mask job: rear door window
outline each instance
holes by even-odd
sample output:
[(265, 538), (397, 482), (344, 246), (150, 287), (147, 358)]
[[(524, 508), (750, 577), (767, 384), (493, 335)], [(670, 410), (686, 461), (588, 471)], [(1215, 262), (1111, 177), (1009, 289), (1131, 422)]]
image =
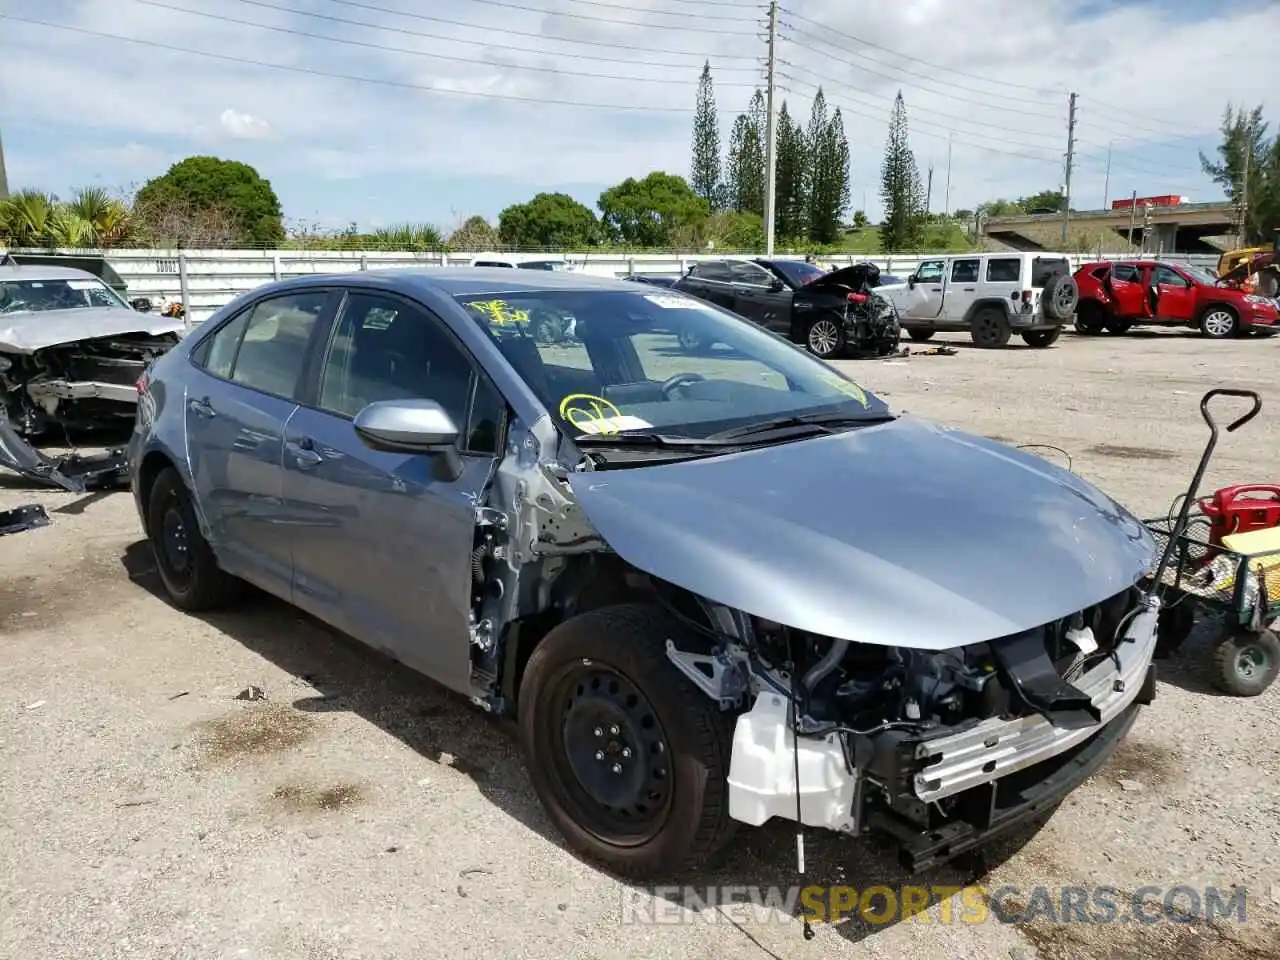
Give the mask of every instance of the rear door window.
[(695, 279), (719, 282), (727, 282), (731, 280), (731, 275), (728, 265), (722, 261), (704, 261), (695, 265), (689, 275)]
[(979, 275), (980, 260), (976, 259), (960, 259), (953, 262), (951, 277), (952, 283), (960, 283), (977, 282)]
[(1036, 257), (1032, 260), (1031, 283), (1032, 288), (1044, 288), (1053, 275), (1070, 273), (1069, 261), (1065, 258)]
[(1111, 269), (1112, 278), (1123, 282), (1142, 283), (1142, 278), (1141, 272), (1134, 264), (1115, 264)]
[(213, 333), (206, 344), (201, 344), (195, 359), (211, 374), (278, 397), (296, 399), (299, 395), (300, 381), (316, 325), (329, 299), (328, 291), (304, 291), (263, 300), (239, 315)]

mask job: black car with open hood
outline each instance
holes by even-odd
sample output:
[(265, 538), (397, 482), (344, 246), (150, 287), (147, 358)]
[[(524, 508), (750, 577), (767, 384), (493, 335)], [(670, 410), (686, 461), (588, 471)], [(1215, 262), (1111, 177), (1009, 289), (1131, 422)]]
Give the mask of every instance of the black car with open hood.
[(849, 352), (885, 356), (898, 350), (901, 330), (896, 309), (892, 303), (874, 292), (880, 281), (880, 269), (871, 263), (859, 263), (835, 270), (813, 279), (794, 292), (791, 308), (793, 336), (807, 347), (812, 354), (824, 359), (832, 359)]

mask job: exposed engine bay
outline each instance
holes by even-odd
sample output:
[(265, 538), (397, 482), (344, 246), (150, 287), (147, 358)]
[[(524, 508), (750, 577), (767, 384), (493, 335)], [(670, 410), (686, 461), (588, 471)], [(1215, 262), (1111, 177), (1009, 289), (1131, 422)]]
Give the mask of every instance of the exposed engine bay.
[(134, 418), (136, 395), (135, 383), (153, 359), (179, 343), (178, 333), (125, 333), (62, 344), (23, 354), (0, 353), (0, 408), (13, 428), (23, 436), (34, 437), (47, 433), (52, 425), (71, 430), (128, 425)]

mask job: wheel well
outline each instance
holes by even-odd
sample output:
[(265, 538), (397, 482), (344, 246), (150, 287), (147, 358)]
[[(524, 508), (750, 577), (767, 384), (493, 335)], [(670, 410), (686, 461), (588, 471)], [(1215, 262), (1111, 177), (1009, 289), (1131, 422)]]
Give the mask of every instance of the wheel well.
[(976, 315), (982, 310), (991, 309), (1001, 310), (1007, 317), (1008, 312), (1005, 301), (1001, 298), (985, 298), (976, 301), (971, 305), (965, 319), (966, 323), (971, 322)]
[(570, 585), (551, 607), (540, 613), (513, 622), (506, 627), (503, 638), (502, 664), (498, 681), (499, 693), (511, 711), (515, 709), (522, 677), (529, 659), (537, 645), (559, 624), (590, 610), (654, 599), (655, 593), (649, 578), (614, 555), (605, 555), (591, 559), (583, 558), (583, 566), (566, 579)]
[(150, 533), (146, 528), (146, 506), (149, 502), (152, 489), (159, 475), (164, 469), (174, 467), (172, 460), (165, 454), (153, 451), (147, 454), (143, 459), (138, 469), (137, 476), (137, 487), (142, 507), (142, 521), (145, 533)]
[(1078, 304), (1076, 312), (1078, 316), (1082, 315), (1087, 318), (1092, 317), (1102, 320), (1110, 316), (1111, 311), (1097, 300), (1082, 298)]

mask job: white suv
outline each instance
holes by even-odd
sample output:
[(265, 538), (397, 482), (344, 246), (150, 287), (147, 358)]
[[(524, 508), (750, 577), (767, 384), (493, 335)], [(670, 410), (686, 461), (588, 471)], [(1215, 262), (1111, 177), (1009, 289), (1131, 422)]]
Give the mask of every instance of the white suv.
[(1016, 331), (1030, 347), (1047, 347), (1057, 341), (1064, 326), (1073, 319), (1079, 296), (1068, 255), (1045, 252), (1007, 252), (942, 256), (922, 261), (904, 286), (879, 291), (897, 306), (902, 327), (914, 341), (926, 341), (939, 331), (969, 331), (975, 344), (982, 347), (1004, 347)]
[(527, 259), (517, 256), (492, 253), (482, 253), (475, 256), (472, 260), (470, 265), (474, 267), (488, 267), (573, 272), (574, 268), (568, 262), (561, 258), (537, 258)]

